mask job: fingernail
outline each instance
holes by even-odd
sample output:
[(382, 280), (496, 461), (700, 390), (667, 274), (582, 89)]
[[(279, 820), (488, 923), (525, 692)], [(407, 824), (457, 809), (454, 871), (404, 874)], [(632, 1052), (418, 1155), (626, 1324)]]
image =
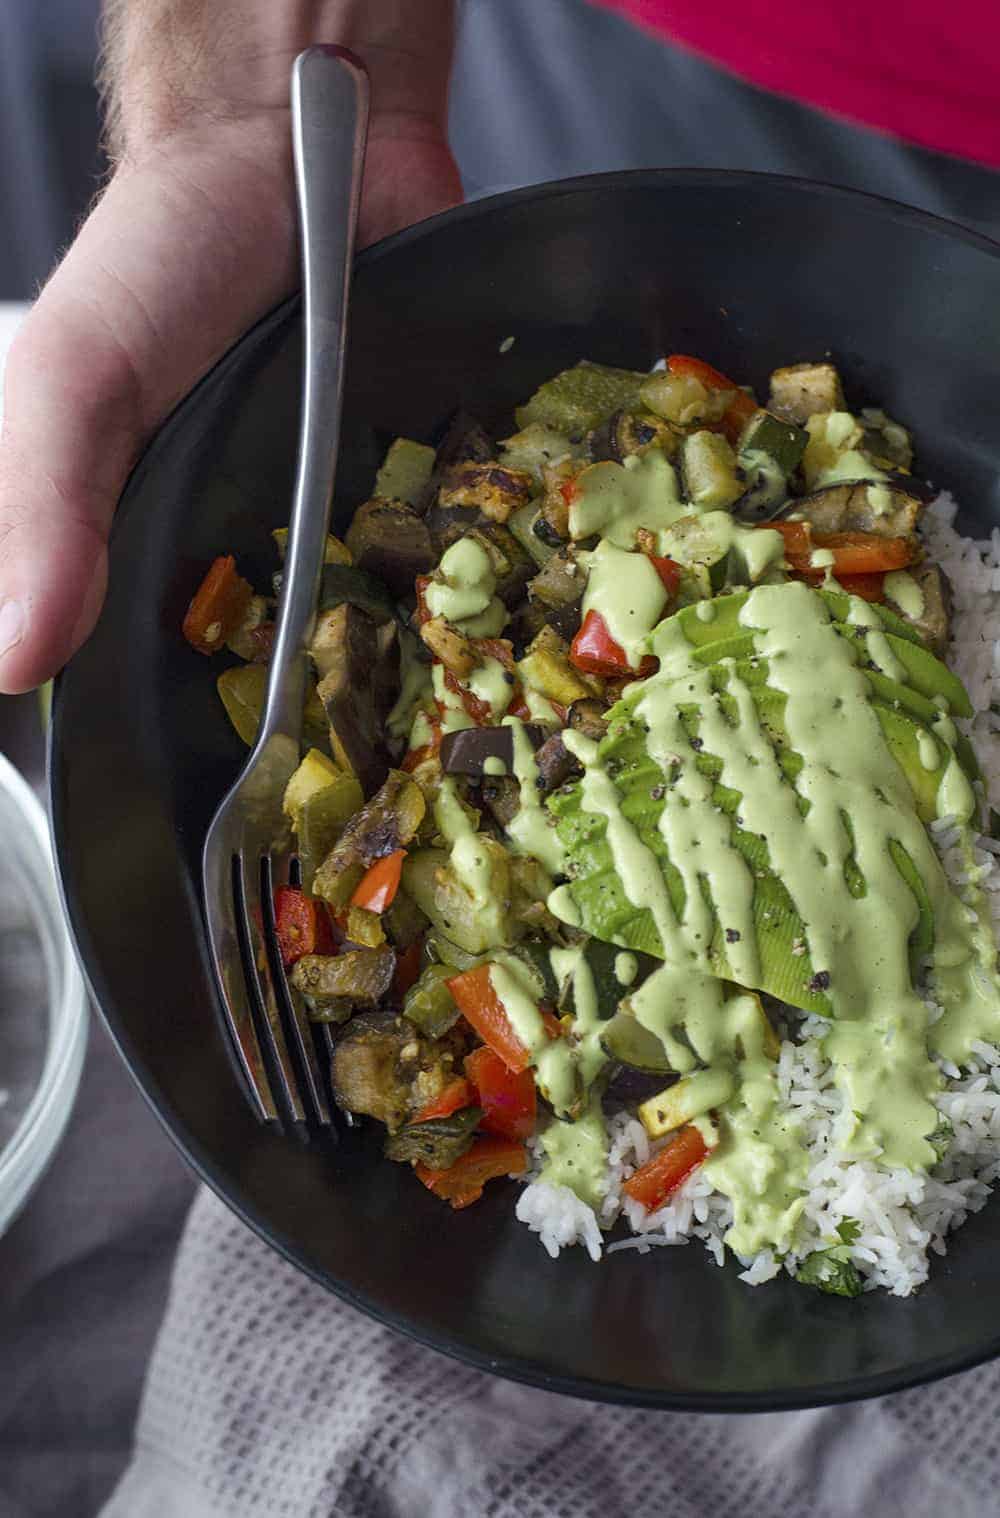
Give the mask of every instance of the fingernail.
[(0, 658), (22, 639), (25, 626), (25, 614), (21, 601), (7, 599), (0, 604)]

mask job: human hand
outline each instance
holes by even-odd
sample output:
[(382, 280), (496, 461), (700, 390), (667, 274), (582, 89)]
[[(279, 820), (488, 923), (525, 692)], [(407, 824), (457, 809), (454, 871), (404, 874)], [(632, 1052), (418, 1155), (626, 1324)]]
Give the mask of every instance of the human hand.
[(359, 235), (364, 244), (461, 199), (460, 181), (444, 135), (451, 52), (452, 0), (311, 0), (108, 0), (106, 62), (112, 156), (117, 164), (109, 185), (15, 339), (8, 359), (0, 456), (0, 692), (25, 691), (54, 673), (90, 634), (104, 598), (107, 573), (106, 540), (117, 500), (138, 454), (161, 420), (243, 331), (294, 288), (299, 276), (289, 117), (289, 79), (294, 56), (312, 42), (341, 43), (361, 55), (371, 75), (372, 107)]

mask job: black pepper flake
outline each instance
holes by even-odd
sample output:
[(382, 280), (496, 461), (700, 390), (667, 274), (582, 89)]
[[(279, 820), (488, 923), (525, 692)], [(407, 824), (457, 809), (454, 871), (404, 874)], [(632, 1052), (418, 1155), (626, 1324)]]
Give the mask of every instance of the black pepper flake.
[(812, 992), (817, 992), (826, 991), (829, 987), (831, 979), (829, 971), (822, 970), (815, 973), (810, 980), (808, 984), (808, 989)]
[(697, 751), (700, 751), (703, 747), (703, 740), (697, 737), (690, 738), (691, 747)]
[(511, 671), (504, 671), (503, 678), (506, 683), (512, 686), (515, 684), (516, 677)]
[(731, 928), (727, 928), (725, 931), (725, 938), (728, 943), (734, 943), (740, 941), (741, 935), (738, 930)]
[(654, 801), (662, 800), (665, 794), (665, 785), (659, 784), (651, 788), (650, 793), (650, 799)]
[(537, 789), (544, 791), (546, 787), (546, 782), (544, 776), (538, 775), (534, 782)]

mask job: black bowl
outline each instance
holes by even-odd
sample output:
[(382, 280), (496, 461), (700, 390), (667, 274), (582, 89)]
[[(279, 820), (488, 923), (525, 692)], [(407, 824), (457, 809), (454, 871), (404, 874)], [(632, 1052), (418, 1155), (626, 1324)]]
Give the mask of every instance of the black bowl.
[[(496, 1185), (478, 1207), (453, 1215), (398, 1166), (380, 1162), (374, 1136), (350, 1133), (336, 1151), (306, 1150), (257, 1126), (233, 1077), (208, 974), (199, 901), (201, 848), (209, 819), (244, 758), (215, 697), (214, 666), (190, 653), (178, 631), (189, 598), (211, 556), (231, 550), (262, 581), (272, 566), (267, 530), (286, 521), (296, 445), (300, 360), (300, 308), (291, 301), (250, 332), (169, 419), (134, 472), (115, 525), (110, 596), (96, 633), (59, 682), (53, 722), (51, 781), (56, 840), (68, 914), (94, 994), (135, 1077), (191, 1165), (254, 1228), (319, 1282), (388, 1323), (482, 1368), (572, 1394), (665, 1407), (766, 1410), (877, 1394), (970, 1366), (1000, 1351), (1000, 1204), (969, 1222), (919, 1294), (905, 1301), (874, 1293), (849, 1303), (779, 1280), (751, 1290), (696, 1245), (643, 1257), (629, 1250), (595, 1266), (579, 1248), (553, 1262), (513, 1216), (514, 1186)], [(763, 382), (772, 366), (833, 352), (855, 405), (875, 400), (916, 429), (923, 468), (937, 484), (953, 488), (983, 527), (1000, 521), (1000, 431), (996, 424), (996, 356), (1000, 349), (1000, 247), (914, 210), (851, 192), (788, 179), (697, 170), (607, 175), (520, 191), (450, 212), (364, 252), (355, 273), (338, 510), (341, 523), (367, 494), (381, 448), (392, 433), (426, 434), (459, 402), (497, 424), (544, 378), (581, 357), (642, 367), (666, 349), (698, 353), (740, 378)]]

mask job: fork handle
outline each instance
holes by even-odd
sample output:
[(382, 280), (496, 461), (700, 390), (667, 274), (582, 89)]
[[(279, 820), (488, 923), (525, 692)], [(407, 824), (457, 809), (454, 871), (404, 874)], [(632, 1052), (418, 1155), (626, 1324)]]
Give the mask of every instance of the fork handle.
[(308, 664), (307, 649), (312, 635), (321, 580), (339, 442), (348, 299), (369, 112), (369, 80), (363, 63), (349, 51), (337, 46), (315, 46), (298, 55), (293, 69), (291, 91), (293, 147), (302, 254), (305, 346), (301, 421), (297, 472), (273, 652), (257, 752), (277, 733), (299, 739)]

